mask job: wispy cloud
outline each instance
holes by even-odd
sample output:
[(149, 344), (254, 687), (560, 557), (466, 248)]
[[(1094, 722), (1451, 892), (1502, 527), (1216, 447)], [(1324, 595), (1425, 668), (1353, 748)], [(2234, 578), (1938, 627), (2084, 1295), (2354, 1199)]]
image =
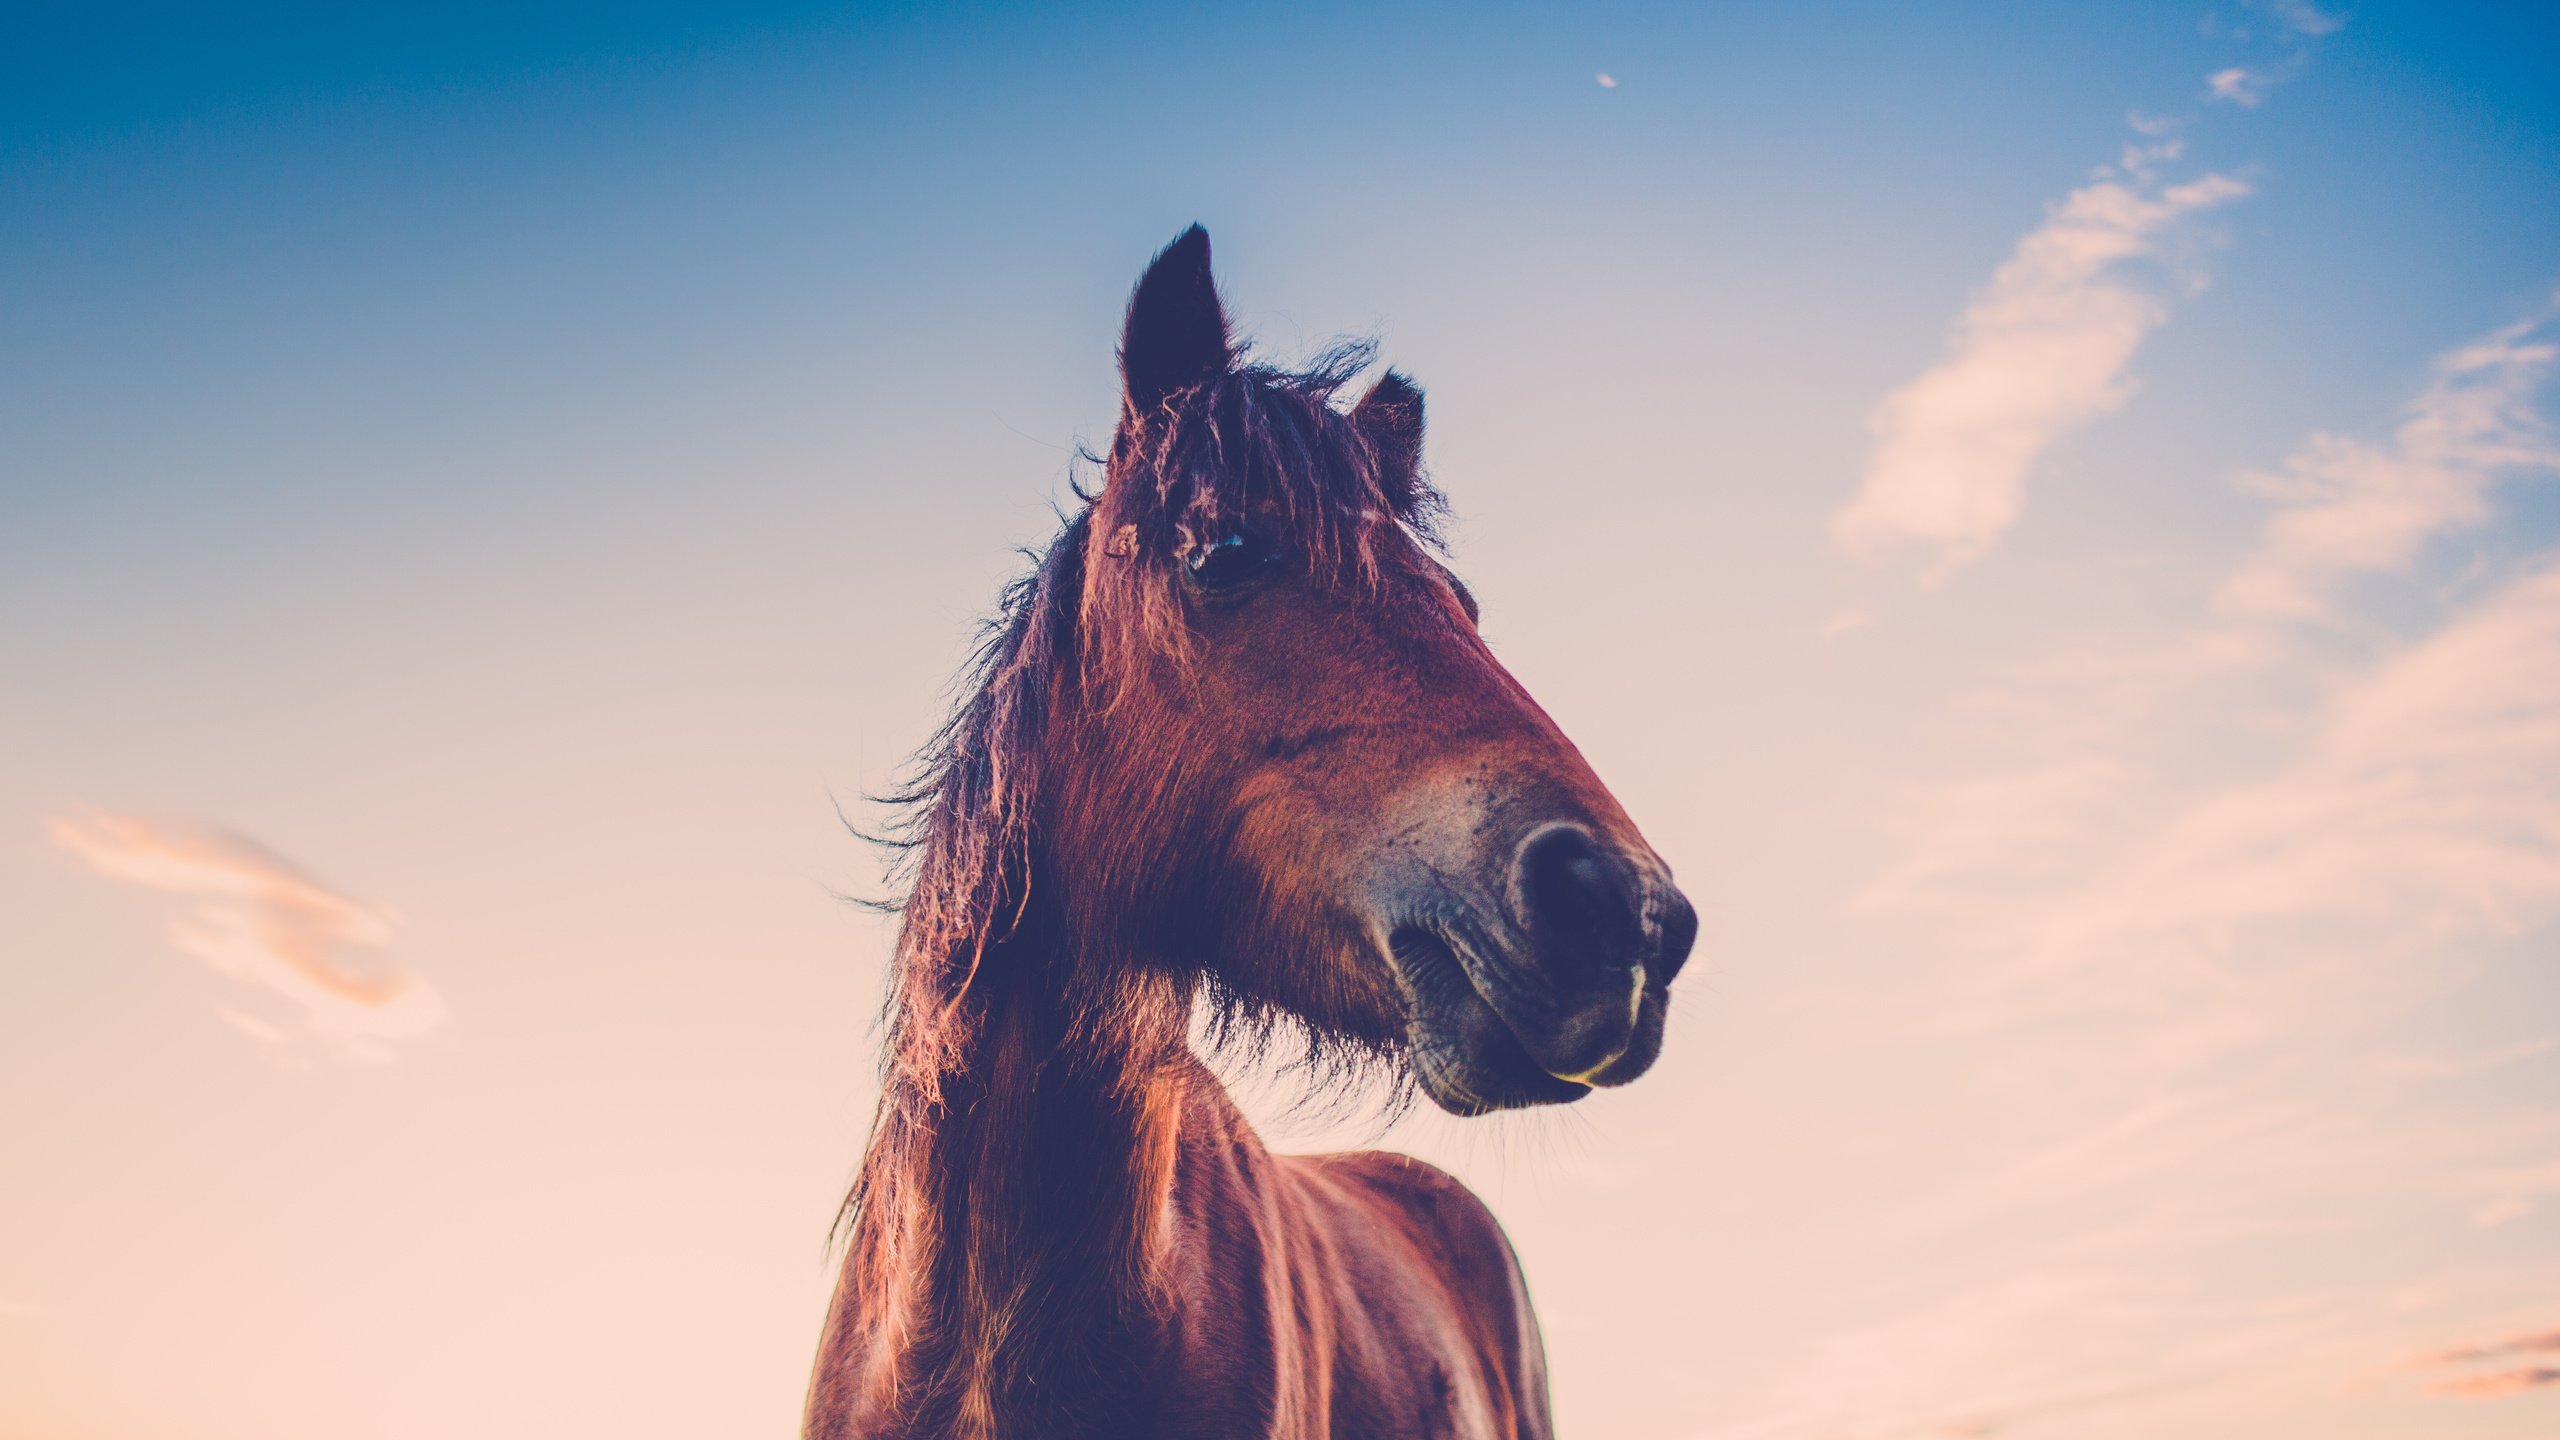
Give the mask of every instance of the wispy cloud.
[[(2207, 76), (2205, 99), (2247, 108), (2258, 108), (2274, 88), (2298, 77), (2310, 61), (2311, 43), (2342, 28), (2346, 20), (2298, 0), (2276, 0), (2266, 7), (2274, 19), (2279, 50), (2258, 62), (2229, 66)], [(2233, 38), (2244, 38), (2246, 31), (2237, 31)]]
[(2207, 78), (2209, 98), (2239, 105), (2245, 108), (2254, 108), (2262, 102), (2275, 77), (2267, 73), (2236, 65), (2214, 73)]
[(2434, 1393), (2475, 1398), (2497, 1398), (2560, 1385), (2560, 1366), (2531, 1366), (2471, 1376), (2456, 1377), (2441, 1381), (2431, 1387)]
[[(1922, 577), (1931, 584), (1985, 554), (2023, 514), (2029, 477), (2043, 453), (2064, 437), (2125, 404), (2135, 389), (2127, 368), (2144, 339), (2167, 319), (2169, 295), (2202, 287), (2202, 273), (2192, 262), (2196, 216), (2252, 193), (2248, 182), (2217, 172), (2179, 183), (2164, 182), (2159, 169), (2181, 155), (2184, 117), (2129, 110), (2126, 123), (2149, 143), (2127, 146), (2118, 165), (2102, 167), (2029, 233), (1957, 320), (1943, 360), (1886, 397), (1868, 421), (1876, 440), (1855, 499), (1831, 518), (1834, 541), (1853, 554), (1870, 556), (1908, 547), (1934, 553)], [(2269, 0), (2283, 49), (2262, 63), (2231, 65), (2207, 76), (2205, 99), (2253, 109), (2307, 63), (2312, 42), (2339, 29), (2345, 20), (2303, 0)]]
[[(260, 988), (295, 1007), (308, 1030), (351, 1058), (388, 1059), (388, 1041), (417, 1035), (444, 1022), (447, 1007), (428, 983), (384, 954), (397, 925), (396, 915), (338, 892), (259, 843), (226, 831), (103, 814), (49, 822), (54, 842), (109, 878), (200, 900), (191, 912), (171, 923), (170, 936), (177, 949), (240, 982)], [(227, 1021), (263, 1043), (281, 1044), (289, 1037), (276, 1024), (227, 1005), (217, 1007)]]
[[(2189, 609), (2128, 642), (2078, 643), (1963, 707), (2002, 759), (1921, 796), (1915, 843), (1868, 894), (1916, 949), (1933, 926), (1949, 945), (1928, 992), (1988, 1094), (2050, 1128), (1896, 1210), (1884, 1250), (1910, 1255), (1996, 1233), (2019, 1278), (2072, 1274), (2082, 1294), (2008, 1315), (1977, 1271), (1935, 1309), (1914, 1309), (1861, 1344), (1881, 1354), (1937, 1334), (1961, 1310), (1984, 1333), (1942, 1381), (1861, 1397), (1851, 1378), (1863, 1355), (1810, 1359), (1794, 1372), (1806, 1410), (1790, 1436), (1887, 1434), (1891, 1418), (2004, 1416), (2015, 1401), (2169, 1380), (2323, 1387), (2371, 1354), (2380, 1301), (2406, 1275), (2339, 1262), (2341, 1234), (2372, 1236), (2378, 1251), (2433, 1226), (2480, 1247), (2517, 1244), (2490, 1233), (2560, 1196), (2552, 1117), (2526, 1106), (2448, 1113), (2443, 1088), (2410, 1082), (2472, 1074), (2551, 1053), (2552, 1038), (2529, 1030), (2460, 1060), (2376, 1061), (2425, 1031), (2394, 1028), (2484, 969), (2497, 946), (2560, 926), (2560, 554), (2485, 558), (2451, 595), (2397, 596), (2385, 625), (2339, 577), (2417, 570), (2428, 540), (2491, 521), (2501, 482), (2554, 468), (2539, 398), (2553, 371), (2545, 313), (2448, 352), (2381, 439), (2310, 438), (2277, 478), (2249, 482), (2271, 507), (2256, 544), (2182, 598)], [(2481, 1351), (2482, 1373), (2446, 1374), (2433, 1389), (2475, 1397), (2544, 1387), (2560, 1358)], [(2258, 1270), (2248, 1283), (2190, 1273), (2226, 1243)], [(2016, 1373), (2001, 1345), (2064, 1361), (2049, 1375)], [(2526, 1294), (2549, 1267), (2529, 1253), (2504, 1257)]]
[(1867, 556), (1912, 545), (1936, 552), (1932, 579), (1986, 554), (2023, 511), (2028, 474), (2046, 450), (2064, 436), (2124, 404), (2133, 390), (2125, 369), (2140, 344), (2168, 315), (2157, 286), (2140, 282), (2139, 267), (2179, 254), (2194, 216), (2251, 193), (2246, 182), (2217, 173), (2179, 184), (2160, 184), (2151, 167), (2178, 154), (2174, 142), (2127, 150), (2127, 174), (2109, 173), (2068, 195), (2043, 224), (2027, 235), (1959, 319), (1945, 359), (1885, 399), (1869, 421), (1876, 440), (1858, 496), (1832, 518), (1832, 535), (1848, 551)]
[(2460, 1178), (2460, 1189), (2480, 1197), (2470, 1216), (2470, 1223), (2477, 1230), (2492, 1230), (2532, 1213), (2544, 1199), (2560, 1195), (2560, 1163), (2544, 1162), (2491, 1167)]
[[(2405, 570), (2428, 539), (2481, 522), (2501, 477), (2560, 468), (2536, 397), (2553, 364), (2554, 346), (2535, 338), (2547, 313), (2448, 352), (2384, 444), (2315, 435), (2279, 475), (2246, 481), (2277, 504), (2258, 543), (2217, 588), (2214, 613), (2180, 634), (2138, 648), (2065, 656), (2030, 671), (2021, 688), (1981, 707), (2060, 743), (2060, 754), (1961, 783), (1930, 838), (1879, 884), (1872, 902), (1983, 908), (2036, 932), (2008, 931), (2051, 964), (2088, 951), (2211, 932), (2283, 915), (2366, 915), (2416, 943), (2533, 923), (2560, 905), (2560, 665), (2560, 563), (2534, 563), (2427, 637), (2342, 678), (2289, 644), (2287, 626), (2324, 616), (2323, 588), (2343, 572)], [(2293, 760), (2252, 780), (2197, 789), (2128, 763), (2127, 734), (2175, 730), (2165, 709), (2218, 680), (2314, 692), (2308, 716), (2277, 727), (2299, 738)], [(2217, 693), (2198, 722), (2227, 729), (2242, 703)], [(2037, 877), (2048, 904), (2026, 904), (2016, 882)], [(2064, 886), (2048, 869), (2060, 857), (2078, 881)]]
[(2513, 934), (2560, 910), (2560, 664), (2560, 567), (2547, 566), (2504, 589), (2430, 638), (2349, 685), (2336, 697), (2301, 758), (2265, 779), (2225, 789), (2193, 803), (2094, 885), (2057, 896), (2037, 941), (2038, 959), (2058, 966), (2121, 947), (2229, 947), (2246, 925), (2283, 919), (2358, 924), (2357, 949), (2431, 947), (2461, 936)]
[(2431, 379), (2387, 442), (2374, 443), (2322, 433), (2314, 436), (2275, 473), (2248, 476), (2249, 485), (2284, 506), (2269, 520), (2261, 547), (2223, 589), (2218, 602), (2227, 613), (2293, 618), (2316, 615), (2323, 583), (2348, 572), (2405, 569), (2428, 539), (2484, 521), (2489, 491), (2500, 481), (2533, 473), (2560, 473), (2560, 450), (2533, 402), (2560, 352), (2549, 336), (2556, 310), (2548, 309), (2438, 358)]
[(2426, 1387), (2435, 1394), (2469, 1398), (2497, 1398), (2560, 1385), (2560, 1358), (2519, 1365), (2504, 1362), (2533, 1361), (2538, 1357), (2560, 1357), (2560, 1329), (2527, 1333), (2487, 1343), (2461, 1345), (2419, 1357), (2411, 1364), (2421, 1369), (2444, 1369), (2501, 1364), (2506, 1367), (2442, 1376)]
[(2546, 1353), (2560, 1355), (2560, 1327), (2523, 1334), (2491, 1342), (2460, 1345), (2424, 1356), (2417, 1363), (2430, 1366), (2478, 1363)]
[(2346, 16), (2322, 11), (2307, 0), (2271, 0), (2269, 8), (2281, 25), (2298, 35), (2316, 38), (2334, 33), (2345, 26)]

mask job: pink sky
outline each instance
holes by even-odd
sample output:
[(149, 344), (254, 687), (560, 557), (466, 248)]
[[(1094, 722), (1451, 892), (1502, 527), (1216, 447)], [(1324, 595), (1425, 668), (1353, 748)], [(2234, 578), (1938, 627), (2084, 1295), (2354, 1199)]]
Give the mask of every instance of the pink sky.
[[(1700, 904), (1705, 930), (1655, 1073), (1562, 1112), (1325, 1126), (1287, 1118), (1287, 1077), (1236, 1077), (1283, 1146), (1386, 1143), (1451, 1166), (1491, 1201), (1522, 1253), (1551, 1347), (1562, 1432), (1643, 1439), (2524, 1440), (2560, 1429), (2560, 453), (2560, 250), (2412, 188), (2413, 230), (2352, 244), (2301, 197), (2392, 160), (2393, 126), (2450, 125), (2358, 39), (2396, 23), (2277, 3), (2185, 19), (2112, 91), (1929, 92), (1912, 114), (1989, 117), (1943, 171), (1890, 153), (1840, 200), (1808, 179), (1858, 145), (1720, 114), (1666, 154), (1771, 146), (1772, 166), (1693, 185), (1635, 151), (1669, 82), (1634, 38), (1560, 68), (1492, 169), (1415, 198), (1398, 164), (1374, 195), (1320, 167), (1203, 195), (1234, 313), (1279, 353), (1371, 329), (1432, 393), (1428, 463), (1457, 506), (1453, 548), (1497, 651), (1576, 739)], [(0, 1433), (38, 1440), (300, 1440), (791, 1434), (830, 1272), (825, 1239), (869, 1116), (885, 923), (844, 902), (878, 872), (841, 824), (931, 730), (975, 615), (1050, 524), (1074, 440), (1108, 433), (1112, 322), (1139, 263), (1183, 221), (1115, 190), (1084, 229), (1013, 214), (890, 261), (843, 259), (879, 214), (941, 204), (942, 169), (877, 173), (861, 126), (831, 169), (647, 115), (646, 184), (564, 167), (558, 209), (473, 220), (367, 286), (401, 305), (382, 326), (279, 280), (181, 376), (154, 339), (49, 410), (61, 460), (0, 573), (0, 910), (11, 922), (0, 978)], [(2425, 180), (2488, 174), (2542, 203), (2553, 185), (2525, 143)], [(250, 280), (229, 270), (130, 329), (169, 338)], [(546, 134), (557, 76), (487, 104)], [(1725, 204), (1745, 183), (1797, 205), (1754, 228)], [(814, 230), (829, 185), (856, 194), (861, 225)], [(1035, 181), (987, 151), (972, 196)], [(2497, 287), (2447, 288), (2540, 243)], [(664, 245), (651, 270), (595, 237)]]

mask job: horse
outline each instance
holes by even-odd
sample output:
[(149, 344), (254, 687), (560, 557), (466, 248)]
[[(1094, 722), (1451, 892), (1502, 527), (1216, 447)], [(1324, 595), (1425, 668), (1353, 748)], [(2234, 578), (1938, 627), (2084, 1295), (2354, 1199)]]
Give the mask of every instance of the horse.
[(1664, 865), (1574, 747), (1479, 638), (1477, 601), (1446, 564), (1435, 526), (1445, 506), (1422, 468), (1423, 392), (1392, 369), (1347, 407), (1340, 396), (1373, 360), (1368, 343), (1336, 345), (1299, 370), (1261, 363), (1234, 341), (1196, 224), (1155, 257), (1132, 292), (1119, 348), (1123, 403), (1102, 476), (990, 620), (954, 711), (893, 794), (905, 856), (877, 1114), (840, 1224), (846, 1247), (806, 1400), (806, 1440), (888, 1436), (1544, 1440), (1552, 1430), (1542, 1341), (1516, 1254), (1488, 1208), (1447, 1173), (1391, 1152), (1279, 1155), (1263, 1145), (1200, 1051), (1294, 1045), (1314, 1078), (1375, 1079), (1460, 1115), (1563, 1102), (1637, 1078), (1660, 1052), (1670, 982), (1692, 949), (1697, 919)]

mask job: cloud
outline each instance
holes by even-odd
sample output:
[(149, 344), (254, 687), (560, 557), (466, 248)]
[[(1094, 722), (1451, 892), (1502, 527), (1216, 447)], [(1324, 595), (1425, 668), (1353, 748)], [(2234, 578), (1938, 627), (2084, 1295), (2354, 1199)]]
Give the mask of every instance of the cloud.
[(2491, 1230), (2532, 1213), (2543, 1199), (2560, 1193), (2560, 1164), (2543, 1163), (2496, 1167), (2465, 1178), (2463, 1189), (2483, 1197), (2470, 1214), (2470, 1223), (2475, 1230)]
[[(2279, 480), (2252, 483), (2272, 512), (2224, 572), (2182, 585), (2181, 608), (2124, 639), (2076, 642), (1957, 709), (1996, 760), (1913, 792), (1915, 837), (1866, 895), (1897, 958), (1860, 982), (1891, 987), (1902, 968), (1928, 976), (1881, 995), (1873, 1019), (1887, 1045), (1919, 1023), (1944, 1033), (1931, 1057), (1962, 1068), (2003, 1137), (1860, 1225), (1876, 1255), (1953, 1254), (1932, 1302), (1781, 1374), (1802, 1413), (1773, 1436), (1885, 1435), (1896, 1419), (2000, 1417), (2025, 1398), (2173, 1381), (2315, 1393), (2368, 1359), (2412, 1237), (2450, 1234), (2486, 1260), (2455, 1302), (2549, 1293), (2560, 1272), (2523, 1231), (2486, 1233), (2560, 1197), (2548, 1109), (2421, 1085), (2551, 1053), (2547, 1027), (2511, 1031), (2462, 1060), (2387, 1061), (2443, 1043), (2424, 1022), (2509, 952), (2531, 953), (2560, 921), (2560, 588), (2560, 551), (2485, 559), (2452, 598), (2405, 594), (2360, 617), (2339, 576), (2416, 570), (2425, 540), (2489, 521), (2502, 480), (2549, 464), (2536, 390), (2552, 363), (2535, 337), (2548, 315), (2448, 352), (2379, 442), (2307, 439)], [(2560, 1351), (2499, 1346), (2431, 1385), (2445, 1395), (2511, 1394), (2552, 1385)], [(1938, 1368), (1929, 1379), (1886, 1368), (1906, 1344)], [(2133, 1418), (2134, 1392), (2107, 1433), (2173, 1433)], [(2067, 1275), (2073, 1294), (2039, 1294), (2013, 1286)], [(1926, 1348), (1970, 1329), (1961, 1354)]]
[[(2430, 1393), (2467, 1398), (2497, 1398), (2560, 1385), (2560, 1364), (2538, 1363), (2448, 1376), (2429, 1383)], [(2456, 1368), (2560, 1354), (2560, 1330), (2544, 1330), (2481, 1344), (2462, 1345), (2419, 1357), (2411, 1363), (2418, 1368)]]
[(2269, 8), (2279, 22), (2295, 34), (2316, 38), (2334, 33), (2345, 26), (2346, 17), (2321, 11), (2307, 0), (2272, 0)]
[(2537, 1366), (2448, 1379), (2430, 1387), (2434, 1393), (2475, 1398), (2494, 1398), (2514, 1395), (2549, 1386), (2560, 1385), (2560, 1366)]
[[(2251, 193), (2245, 182), (2218, 174), (2164, 187), (2139, 170), (2128, 179), (2110, 174), (2072, 193), (2018, 247), (1959, 319), (1945, 359), (1886, 398), (1869, 421), (1876, 442), (1858, 496), (1832, 518), (1832, 535), (1845, 550), (1867, 556), (1914, 544), (1937, 551), (1933, 580), (1985, 554), (2022, 513), (2028, 474), (2041, 455), (2060, 438), (2124, 404), (2133, 389), (2124, 372), (2141, 341), (2167, 317), (2166, 305), (2127, 274), (2133, 265), (2170, 256), (2194, 216)], [(2174, 148), (2152, 147), (2127, 156), (2142, 163), (2174, 156)]]
[[(388, 1059), (387, 1041), (415, 1036), (444, 1022), (447, 1007), (428, 983), (383, 955), (398, 923), (394, 913), (352, 899), (316, 880), (290, 861), (253, 841), (229, 832), (113, 815), (93, 815), (81, 820), (52, 819), (51, 838), (104, 876), (164, 892), (199, 897), (201, 903), (171, 925), (171, 939), (180, 951), (294, 1006), (310, 1031), (354, 1059)], [(229, 1022), (263, 1043), (280, 1045), (288, 1038), (278, 1026), (229, 1006), (217, 1007)]]
[[(2134, 390), (2125, 369), (2144, 338), (2166, 320), (2167, 308), (2155, 289), (2134, 284), (2128, 272), (2138, 262), (2182, 258), (2194, 215), (2252, 193), (2248, 183), (2216, 172), (2183, 184), (2163, 184), (2157, 167), (2180, 156), (2185, 118), (2128, 110), (2126, 123), (2149, 143), (2126, 146), (2118, 166), (2102, 168), (2024, 240), (1958, 320), (1944, 360), (1887, 397), (1868, 422), (1876, 438), (1858, 496), (1832, 518), (1832, 536), (1846, 551), (1867, 556), (1913, 544), (1937, 552), (1924, 580), (1932, 583), (1986, 553), (2023, 512), (2027, 480), (2036, 462), (2056, 441), (2125, 403)], [(2289, 44), (2270, 64), (2230, 66), (2207, 77), (2207, 98), (2252, 108), (2307, 64), (2310, 40), (2335, 32), (2345, 21), (2304, 0), (2271, 0), (2269, 7)], [(2202, 278), (2190, 267), (2181, 277), (2192, 290)]]
[(2560, 909), (2560, 664), (2560, 566), (2547, 564), (2342, 690), (2302, 758), (2275, 775), (2212, 795), (2188, 809), (2104, 882), (2057, 905), (2043, 947), (2056, 957), (2093, 946), (2159, 942), (2176, 933), (2222, 935), (2254, 921), (2290, 917), (2362, 920), (2362, 943), (2436, 944), (2461, 935), (2513, 934)]
[(2209, 98), (2237, 104), (2245, 108), (2254, 108), (2262, 103), (2266, 92), (2274, 82), (2274, 76), (2244, 67), (2230, 67), (2212, 74), (2207, 79)]
[(2442, 356), (2387, 443), (2368, 443), (2324, 433), (2312, 436), (2276, 473), (2247, 476), (2250, 486), (2285, 506), (2268, 521), (2261, 546), (2223, 588), (2217, 604), (2228, 614), (2302, 619), (2318, 615), (2323, 583), (2350, 572), (2405, 570), (2427, 540), (2451, 530), (2477, 526), (2488, 516), (2488, 492), (2502, 480), (2531, 473), (2560, 473), (2560, 450), (2533, 402), (2560, 351), (2548, 336), (2554, 312), (2547, 310)]
[[(1947, 788), (1927, 839), (1877, 883), (1868, 903), (1995, 916), (2007, 939), (2048, 967), (2068, 968), (2078, 957), (2202, 936), (2224, 945), (2237, 927), (2293, 918), (2366, 917), (2358, 948), (2511, 932), (2560, 910), (2560, 665), (2560, 562), (2535, 563), (2430, 635), (2355, 672), (2308, 659), (2288, 638), (2295, 623), (2324, 617), (2323, 589), (2344, 572), (2406, 570), (2426, 539), (2484, 521), (2495, 482), (2509, 475), (2560, 469), (2534, 396), (2554, 361), (2554, 346), (2535, 338), (2548, 312), (2446, 353), (2386, 444), (2313, 436), (2276, 477), (2252, 477), (2251, 489), (2279, 502), (2259, 540), (2217, 587), (2213, 614), (2183, 632), (2135, 648), (2064, 654), (1975, 706), (2052, 750)], [(2132, 764), (2137, 744), (2157, 748), (2190, 729), (2205, 752), (2278, 737), (2294, 745), (2290, 759), (2254, 777), (2198, 786), (2177, 773), (2204, 763), (2178, 754)], [(2233, 735), (2238, 715), (2257, 733)]]
[(2560, 1354), (2560, 1328), (2533, 1332), (2481, 1344), (2460, 1345), (2422, 1357), (2415, 1363), (2425, 1366), (2468, 1364), (2507, 1359), (2542, 1353)]
[[(2229, 67), (2207, 76), (2207, 99), (2253, 109), (2259, 106), (2273, 89), (2298, 77), (2308, 65), (2310, 50), (2304, 46), (2291, 47), (2267, 65)], [(2302, 29), (2289, 18), (2282, 20), (2287, 39), (2324, 34), (2329, 32)], [(2317, 24), (2330, 18), (2309, 11)]]
[[(2309, 1052), (2409, 1010), (2462, 977), (2464, 947), (2510, 940), (2560, 921), (2560, 665), (2560, 554), (2552, 554), (2422, 638), (2340, 679), (2323, 673), (2329, 662), (2272, 645), (2162, 647), (2171, 663), (2121, 689), (2085, 683), (2047, 698), (2048, 721), (2024, 704), (2018, 727), (2047, 734), (2078, 762), (2025, 755), (2000, 770), (1934, 788), (1921, 838), (1868, 892), (1869, 907), (1938, 918), (1994, 962), (1943, 989), (1949, 1022), (1980, 1033), (2040, 1033), (2102, 1023), (2117, 1035), (2107, 1063), (2160, 1080), (2269, 1056), (2278, 1043)], [(2508, 1167), (2480, 1171), (2466, 1190), (2473, 1224), (2485, 1228), (2523, 1215), (2560, 1188), (2560, 1170)], [(2258, 690), (2314, 686), (2306, 716), (2255, 734)], [(2357, 1071), (2387, 1073), (2359, 1051)], [(2273, 755), (2235, 768), (2235, 754)]]

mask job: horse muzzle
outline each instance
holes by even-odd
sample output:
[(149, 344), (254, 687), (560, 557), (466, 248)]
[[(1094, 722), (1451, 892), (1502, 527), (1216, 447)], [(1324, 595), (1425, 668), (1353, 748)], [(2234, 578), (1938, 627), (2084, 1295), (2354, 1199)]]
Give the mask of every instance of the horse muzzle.
[(1408, 1039), (1420, 1080), (1436, 1102), (1458, 1114), (1574, 1100), (1593, 1087), (1625, 1084), (1648, 1070), (1661, 1050), (1670, 981), (1688, 959), (1698, 928), (1694, 910), (1649, 850), (1612, 843), (1581, 822), (1552, 821), (1534, 826), (1512, 846), (1498, 885), (1456, 887), (1436, 868), (1422, 894), (1399, 896), (1405, 919), (1391, 930), (1388, 952), (1408, 1004)]

